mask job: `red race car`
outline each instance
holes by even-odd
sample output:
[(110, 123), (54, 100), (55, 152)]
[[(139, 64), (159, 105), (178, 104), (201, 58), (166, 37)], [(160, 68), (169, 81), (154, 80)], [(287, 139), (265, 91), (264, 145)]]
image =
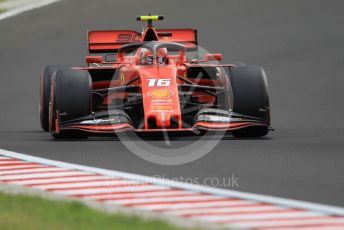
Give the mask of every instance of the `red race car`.
[(223, 131), (231, 133), (236, 137), (257, 137), (264, 136), (270, 131), (270, 115), (269, 100), (266, 75), (262, 67), (239, 64), (220, 64), (221, 54), (200, 53), (197, 38), (197, 30), (191, 29), (157, 29), (151, 24), (155, 20), (162, 20), (163, 16), (154, 16), (150, 15), (137, 17), (141, 21), (147, 21), (147, 26), (142, 33), (130, 30), (111, 30), (89, 31), (88, 36), (88, 54), (86, 58), (86, 66), (69, 68), (61, 66), (46, 66), (42, 72), (40, 83), (40, 119), (43, 130), (50, 131), (54, 138), (84, 138), (91, 134), (113, 134), (123, 131), (131, 131), (139, 133), (180, 132), (192, 132), (203, 133), (208, 130), (215, 131)]

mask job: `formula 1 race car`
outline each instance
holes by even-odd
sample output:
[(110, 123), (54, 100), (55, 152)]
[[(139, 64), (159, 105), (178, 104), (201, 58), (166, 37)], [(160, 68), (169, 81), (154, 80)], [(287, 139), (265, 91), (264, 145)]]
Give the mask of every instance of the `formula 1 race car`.
[(101, 30), (88, 32), (88, 54), (86, 58), (86, 66), (69, 68), (61, 66), (50, 65), (45, 67), (42, 73), (40, 81), (40, 119), (43, 130), (50, 131), (54, 138), (85, 138), (91, 134), (114, 134), (124, 131), (132, 131), (137, 133), (182, 132), (191, 132), (196, 130), (202, 133), (209, 130), (229, 132), (236, 137), (259, 137), (264, 136), (270, 131), (270, 110), (266, 76), (264, 70), (260, 67), (241, 64), (220, 64), (223, 55), (206, 53), (200, 58), (196, 29), (157, 29), (151, 24), (155, 20), (162, 20), (164, 16), (154, 16), (150, 15), (137, 17), (141, 21), (147, 21), (147, 26), (142, 33), (130, 30)]

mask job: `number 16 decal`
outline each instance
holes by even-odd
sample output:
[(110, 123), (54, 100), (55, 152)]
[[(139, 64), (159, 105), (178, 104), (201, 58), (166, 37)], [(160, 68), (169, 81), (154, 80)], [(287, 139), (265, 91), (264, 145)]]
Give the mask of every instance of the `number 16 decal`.
[(148, 81), (148, 87), (159, 86), (170, 86), (171, 82), (171, 79), (147, 79)]

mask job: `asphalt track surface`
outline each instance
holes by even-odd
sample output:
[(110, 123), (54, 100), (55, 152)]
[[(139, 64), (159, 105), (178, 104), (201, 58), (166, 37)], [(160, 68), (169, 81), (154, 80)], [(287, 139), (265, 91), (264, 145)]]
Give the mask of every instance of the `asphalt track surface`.
[[(240, 187), (230, 189), (335, 205), (344, 206), (344, 105), (344, 13), (344, 1), (313, 0), (207, 1), (145, 1), (67, 0), (4, 20), (0, 22), (0, 106), (0, 148), (57, 160), (153, 176), (162, 175), (171, 178), (226, 178), (233, 174), (238, 177)], [(165, 15), (166, 20), (157, 24), (162, 28), (184, 27), (199, 28), (199, 43), (210, 51), (224, 53), (224, 62), (239, 61), (263, 66), (268, 74), (272, 113), (272, 124), (276, 131), (261, 139), (241, 140), (226, 138), (211, 152), (195, 162), (178, 166), (165, 166), (153, 164), (140, 159), (125, 148), (121, 142), (111, 139), (91, 139), (87, 141), (53, 141), (49, 134), (40, 131), (38, 112), (39, 73), (45, 64), (64, 64), (81, 65), (86, 51), (86, 30), (97, 29), (140, 29), (141, 23), (135, 21), (136, 16), (150, 12)], [(172, 147), (192, 143), (192, 138), (178, 138), (172, 141)], [(153, 141), (157, 145), (164, 145), (164, 141)]]

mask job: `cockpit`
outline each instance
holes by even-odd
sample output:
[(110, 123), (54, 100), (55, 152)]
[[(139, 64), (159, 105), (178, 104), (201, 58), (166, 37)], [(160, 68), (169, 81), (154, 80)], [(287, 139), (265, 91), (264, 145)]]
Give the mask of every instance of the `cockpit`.
[[(154, 64), (154, 54), (152, 51), (152, 50), (145, 48), (140, 48), (139, 52), (140, 64), (143, 65), (150, 65)], [(156, 63), (161, 65), (165, 65), (169, 64), (168, 60), (168, 51), (166, 47), (160, 47), (156, 52)]]
[(172, 64), (177, 62), (181, 62), (185, 61), (185, 47), (181, 44), (169, 42), (140, 42), (136, 43), (132, 43), (127, 45), (122, 46), (118, 51), (117, 57), (119, 61), (123, 61), (134, 58), (136, 62), (136, 64), (141, 65), (167, 65)]

